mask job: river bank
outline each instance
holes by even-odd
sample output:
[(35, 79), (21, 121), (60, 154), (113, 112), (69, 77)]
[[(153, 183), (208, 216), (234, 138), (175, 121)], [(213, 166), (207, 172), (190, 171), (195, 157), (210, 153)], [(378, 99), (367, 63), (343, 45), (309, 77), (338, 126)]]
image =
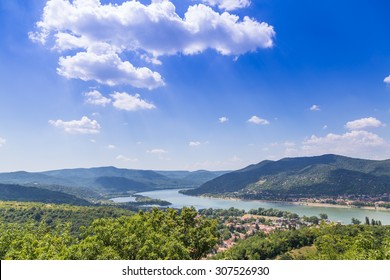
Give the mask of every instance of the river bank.
[(304, 202), (299, 201), (295, 202), (288, 202), (295, 205), (307, 206), (314, 207), (326, 207), (346, 209), (359, 209), (366, 210), (381, 211), (385, 211), (390, 212), (390, 209), (388, 208), (376, 206), (358, 206), (352, 205), (332, 204), (328, 203), (312, 202)]
[(232, 201), (252, 202), (267, 203), (286, 203), (294, 205), (306, 206), (311, 207), (324, 207), (329, 208), (352, 209), (358, 209), (376, 211), (383, 211), (390, 212), (390, 208), (382, 207), (378, 205), (374, 206), (361, 206), (353, 205), (354, 201), (350, 201), (341, 203), (335, 203), (337, 204), (331, 203), (322, 202), (304, 201), (306, 200), (300, 201), (294, 201), (272, 200), (265, 200), (253, 199), (255, 200), (247, 199), (243, 199), (234, 197), (203, 195), (199, 196), (200, 197), (212, 199), (220, 199)]

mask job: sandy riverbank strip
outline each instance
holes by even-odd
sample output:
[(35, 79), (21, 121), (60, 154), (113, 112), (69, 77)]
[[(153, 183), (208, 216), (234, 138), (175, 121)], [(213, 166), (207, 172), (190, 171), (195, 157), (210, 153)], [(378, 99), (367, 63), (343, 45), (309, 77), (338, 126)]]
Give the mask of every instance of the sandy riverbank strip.
[(239, 201), (253, 201), (264, 202), (281, 203), (285, 203), (304, 206), (315, 207), (328, 207), (332, 208), (351, 209), (355, 209), (353, 208), (360, 209), (376, 211), (389, 211), (390, 213), (390, 208), (381, 207), (365, 206), (360, 206), (360, 207), (352, 205), (331, 204), (329, 203), (311, 202), (299, 201), (291, 202), (293, 201), (289, 201), (267, 200), (253, 200), (236, 198), (228, 197), (223, 197), (213, 196), (201, 195), (201, 197), (213, 198), (218, 199), (228, 200)]
[(300, 201), (296, 202), (287, 202), (289, 203), (297, 205), (307, 206), (314, 207), (324, 207), (343, 208), (352, 208), (368, 210), (379, 211), (390, 211), (390, 209), (388, 208), (381, 207), (365, 206), (360, 207), (352, 205), (331, 204), (327, 203), (311, 202), (307, 202)]

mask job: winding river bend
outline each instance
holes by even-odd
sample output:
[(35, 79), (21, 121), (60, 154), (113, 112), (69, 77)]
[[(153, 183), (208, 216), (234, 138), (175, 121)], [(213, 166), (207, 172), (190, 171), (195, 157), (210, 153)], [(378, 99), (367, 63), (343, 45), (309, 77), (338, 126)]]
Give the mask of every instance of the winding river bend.
[[(363, 222), (365, 221), (365, 217), (369, 217), (369, 219), (380, 220), (385, 225), (390, 225), (390, 211), (382, 210), (372, 210), (356, 208), (321, 207), (302, 205), (298, 205), (285, 202), (271, 202), (242, 200), (232, 200), (216, 198), (202, 197), (196, 197), (180, 194), (178, 189), (170, 189), (166, 190), (162, 190), (138, 193), (138, 194), (156, 199), (166, 200), (173, 204), (169, 207), (180, 208), (186, 206), (192, 206), (197, 209), (210, 208), (214, 208), (227, 209), (231, 207), (247, 210), (256, 209), (260, 207), (265, 209), (272, 208), (295, 213), (301, 216), (317, 216), (321, 213), (326, 213), (330, 220), (340, 222), (344, 224), (350, 224), (352, 218), (356, 218)], [(124, 202), (133, 200), (133, 197), (128, 197), (128, 200), (123, 197), (112, 200), (116, 202)]]

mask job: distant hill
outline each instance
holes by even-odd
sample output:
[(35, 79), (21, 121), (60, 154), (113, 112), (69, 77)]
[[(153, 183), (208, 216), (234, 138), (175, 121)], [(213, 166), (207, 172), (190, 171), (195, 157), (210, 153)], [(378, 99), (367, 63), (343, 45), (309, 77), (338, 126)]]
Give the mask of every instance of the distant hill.
[(130, 192), (128, 191), (139, 192), (153, 190), (154, 188), (152, 185), (133, 180), (123, 177), (117, 177), (104, 176), (96, 178), (95, 182), (105, 189), (112, 192)]
[(181, 181), (184, 186), (187, 187), (198, 187), (204, 183), (229, 172), (230, 171), (214, 171), (202, 170), (199, 170), (195, 171), (156, 171), (156, 172), (169, 178), (174, 179)]
[(84, 168), (67, 169), (38, 172), (30, 172), (20, 171), (16, 172), (0, 173), (0, 183), (7, 184), (14, 184), (23, 186), (34, 187), (67, 193), (84, 199), (93, 200), (99, 199), (105, 196), (123, 193), (149, 191), (158, 189), (181, 188), (191, 188), (198, 187), (202, 184), (227, 172), (201, 170), (192, 172), (188, 171), (161, 171), (145, 170), (123, 169), (110, 166), (108, 167)]
[(78, 198), (75, 196), (60, 192), (44, 189), (33, 187), (27, 187), (18, 185), (4, 184), (0, 184), (0, 200), (11, 201), (20, 201), (39, 202), (59, 204), (63, 204), (80, 205), (85, 206), (90, 204), (89, 202), (83, 199)]
[(297, 197), (328, 196), (339, 195), (379, 195), (385, 193), (390, 194), (390, 160), (385, 160), (381, 161), (358, 159), (335, 155), (322, 155), (324, 156), (289, 158), (285, 158), (278, 161), (264, 161), (233, 172), (228, 173), (207, 182), (195, 189), (182, 192), (191, 195), (200, 195), (204, 194), (217, 195), (223, 195), (237, 197), (259, 199)]

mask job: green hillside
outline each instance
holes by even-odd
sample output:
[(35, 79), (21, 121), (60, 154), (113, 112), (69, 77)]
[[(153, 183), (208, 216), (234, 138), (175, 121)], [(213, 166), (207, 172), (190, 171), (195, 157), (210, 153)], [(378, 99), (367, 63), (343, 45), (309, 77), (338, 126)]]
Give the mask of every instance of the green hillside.
[(336, 155), (322, 155), (324, 156), (293, 158), (287, 158), (276, 161), (264, 161), (255, 165), (251, 165), (243, 169), (228, 173), (207, 182), (196, 189), (185, 191), (184, 194), (195, 195), (200, 195), (205, 194), (216, 195), (220, 194), (237, 197), (263, 199), (274, 198), (346, 195), (380, 195), (386, 193), (390, 194), (390, 160), (379, 161), (350, 158)]
[(157, 189), (180, 188), (191, 188), (198, 187), (202, 184), (225, 173), (220, 171), (207, 171), (203, 170), (195, 171), (163, 171), (123, 169), (110, 166), (108, 167), (82, 168), (56, 170), (40, 172), (29, 172), (21, 171), (4, 173), (0, 173), (0, 184), (10, 184), (45, 189), (67, 193), (88, 200), (95, 201), (111, 195), (121, 193), (151, 191)]
[(130, 192), (128, 191), (139, 192), (152, 190), (156, 187), (154, 185), (150, 184), (149, 185), (138, 181), (133, 180), (123, 177), (117, 177), (104, 176), (96, 178), (95, 182), (101, 187), (108, 191), (113, 193), (118, 192)]
[(0, 184), (0, 200), (7, 201), (21, 201), (40, 202), (60, 204), (83, 205), (91, 205), (88, 201), (78, 198), (75, 196), (60, 192), (44, 189), (33, 187), (27, 187), (18, 185), (4, 184)]

